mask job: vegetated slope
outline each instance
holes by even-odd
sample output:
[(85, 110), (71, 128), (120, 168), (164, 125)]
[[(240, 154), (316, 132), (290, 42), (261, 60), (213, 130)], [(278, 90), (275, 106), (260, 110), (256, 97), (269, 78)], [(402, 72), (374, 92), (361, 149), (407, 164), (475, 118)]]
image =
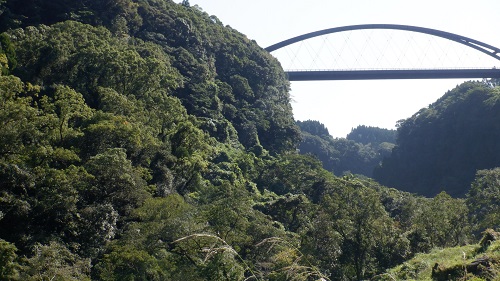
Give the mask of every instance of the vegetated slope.
[(351, 133), (345, 138), (334, 138), (329, 134), (328, 129), (318, 121), (308, 120), (306, 121), (296, 121), (302, 132), (302, 140), (299, 146), (300, 153), (315, 155), (323, 164), (323, 168), (333, 172), (339, 176), (348, 173), (363, 175), (367, 177), (372, 177), (373, 169), (378, 166), (384, 157), (390, 154), (391, 150), (394, 145), (391, 141), (395, 142), (395, 131), (373, 127), (362, 126), (352, 129)]
[[(495, 206), (497, 171), (483, 171), (469, 201), (452, 198), (444, 193), (429, 199), (381, 186), (375, 182), (350, 176), (338, 178), (322, 168), (318, 159), (296, 154), (298, 131), (292, 118), (285, 76), (277, 61), (244, 36), (184, 1), (182, 5), (169, 1), (100, 1), (20, 1), (1, 1), (0, 75), (0, 280), (309, 280), (313, 279), (360, 280), (379, 274), (417, 253), (437, 247), (461, 245), (470, 239), (472, 226), (498, 225), (495, 207), (485, 210), (484, 205)], [(469, 210), (475, 215), (469, 221)]]
[(464, 196), (467, 192), (477, 170), (494, 168), (500, 166), (500, 90), (486, 83), (476, 82), (467, 82), (446, 93), (443, 97), (399, 124), (397, 145), (389, 158), (385, 159), (382, 165), (374, 174), (375, 179), (385, 185), (428, 196), (434, 196), (442, 190), (454, 196)]
[[(299, 134), (293, 120), (288, 92), (289, 84), (277, 60), (242, 34), (222, 24), (215, 16), (210, 16), (195, 7), (186, 7), (162, 0), (134, 1), (127, 0), (117, 1), (33, 1), (27, 4), (23, 1), (10, 0), (4, 4), (1, 24), (2, 30), (40, 24), (51, 24), (65, 20), (74, 20), (93, 25), (100, 25), (111, 31), (106, 37), (114, 36), (113, 40), (119, 44), (132, 46), (140, 45), (142, 41), (155, 44), (155, 48), (160, 49), (168, 62), (168, 67), (175, 68), (177, 79), (172, 76), (173, 85), (156, 85), (165, 90), (170, 86), (170, 93), (180, 99), (189, 114), (206, 118), (206, 129), (212, 127), (211, 136), (222, 139), (229, 121), (237, 131), (240, 142), (248, 148), (262, 146), (273, 153), (294, 148)], [(45, 34), (42, 26), (37, 33), (41, 41), (24, 52), (19, 50), (21, 56), (49, 56), (43, 60), (28, 60), (15, 73), (25, 81), (35, 83), (43, 80), (45, 84), (64, 83), (82, 93), (88, 102), (95, 103), (95, 87), (116, 70), (115, 75), (122, 77), (122, 89), (131, 92), (140, 89), (128, 89), (126, 83), (138, 82), (147, 88), (146, 81), (129, 81), (131, 74), (158, 75), (151, 69), (118, 69), (119, 65), (108, 65), (107, 74), (91, 68), (91, 58), (100, 55), (102, 45), (92, 46), (85, 37), (70, 48), (64, 45), (64, 38), (55, 38), (53, 34)], [(148, 59), (154, 64), (158, 59), (158, 51), (137, 50), (140, 56)], [(48, 65), (50, 57), (59, 56), (58, 61)], [(75, 76), (80, 81), (86, 74), (87, 83), (76, 83)], [(169, 71), (160, 65), (149, 65), (163, 71)], [(98, 58), (112, 60), (118, 57), (109, 56)], [(151, 76), (150, 81), (157, 83), (155, 78)]]
[(434, 280), (438, 281), (455, 280), (498, 280), (500, 276), (500, 233), (494, 231), (490, 229), (483, 233), (483, 238), (478, 244), (459, 247), (440, 249), (436, 249), (427, 254), (420, 254), (408, 261), (372, 279), (373, 280)]
[(376, 147), (383, 143), (395, 144), (396, 142), (397, 132), (394, 130), (362, 125), (360, 125), (352, 129), (350, 133), (346, 137), (346, 139), (354, 141), (365, 145), (370, 144), (375, 147)]

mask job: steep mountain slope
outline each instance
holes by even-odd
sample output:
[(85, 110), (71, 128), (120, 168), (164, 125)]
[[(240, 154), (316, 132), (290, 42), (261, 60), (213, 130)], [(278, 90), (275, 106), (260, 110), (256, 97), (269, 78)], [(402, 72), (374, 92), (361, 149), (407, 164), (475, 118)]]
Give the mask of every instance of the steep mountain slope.
[[(157, 52), (148, 54), (142, 53), (141, 56), (167, 56), (170, 64), (181, 74), (176, 85), (172, 85), (170, 93), (179, 98), (190, 114), (205, 118), (207, 131), (212, 125), (211, 135), (218, 138), (224, 138), (223, 132), (230, 122), (237, 131), (240, 142), (249, 148), (262, 146), (273, 153), (294, 148), (299, 135), (293, 119), (288, 92), (289, 85), (277, 60), (243, 35), (228, 27), (224, 27), (216, 17), (207, 14), (195, 7), (187, 7), (163, 0), (133, 1), (129, 0), (115, 1), (49, 1), (35, 0), (28, 4), (23, 1), (11, 0), (2, 5), (2, 20), (0, 26), (2, 31), (12, 28), (41, 24), (51, 24), (65, 20), (74, 20), (84, 23), (103, 26), (112, 31), (106, 37), (115, 36), (117, 40), (130, 45), (141, 44), (138, 39), (159, 45), (163, 54)], [(79, 42), (65, 50), (60, 50), (64, 41), (57, 44), (47, 44), (51, 39), (53, 43), (63, 38), (50, 37), (51, 33), (46, 34), (40, 29), (38, 36), (42, 41), (31, 49), (18, 51), (22, 57), (51, 54), (52, 56), (63, 55), (55, 69), (45, 61), (31, 60), (20, 69), (13, 71), (25, 81), (35, 83), (50, 77), (45, 83), (65, 83), (81, 92), (95, 92), (96, 82), (95, 77), (88, 77), (89, 83), (76, 85), (65, 74), (86, 71), (95, 75), (107, 75), (91, 69), (81, 70), (79, 63), (87, 55), (89, 42)], [(149, 75), (148, 70), (141, 69), (143, 75)], [(22, 45), (32, 42), (18, 42)]]
[(428, 196), (433, 196), (444, 190), (454, 196), (464, 196), (467, 192), (477, 170), (494, 168), (500, 166), (500, 90), (484, 83), (476, 82), (467, 82), (448, 92), (441, 98), (427, 108), (422, 109), (411, 117), (405, 120), (399, 125), (397, 145), (390, 156), (374, 174), (375, 178), (383, 184), (404, 190)]

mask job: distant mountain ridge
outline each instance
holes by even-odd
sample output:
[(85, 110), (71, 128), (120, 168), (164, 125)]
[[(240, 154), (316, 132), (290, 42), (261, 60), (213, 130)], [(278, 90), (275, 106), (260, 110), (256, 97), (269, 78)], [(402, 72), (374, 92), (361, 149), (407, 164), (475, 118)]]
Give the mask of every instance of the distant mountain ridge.
[(351, 130), (346, 138), (333, 138), (329, 133), (327, 128), (318, 121), (309, 120), (305, 121), (296, 121), (302, 132), (302, 141), (299, 145), (299, 152), (305, 154), (313, 154), (321, 160), (325, 169), (333, 172), (338, 176), (349, 173), (372, 177), (373, 169), (378, 166), (384, 157), (388, 156), (394, 144), (396, 134), (395, 130), (391, 130), (365, 126), (361, 125)]

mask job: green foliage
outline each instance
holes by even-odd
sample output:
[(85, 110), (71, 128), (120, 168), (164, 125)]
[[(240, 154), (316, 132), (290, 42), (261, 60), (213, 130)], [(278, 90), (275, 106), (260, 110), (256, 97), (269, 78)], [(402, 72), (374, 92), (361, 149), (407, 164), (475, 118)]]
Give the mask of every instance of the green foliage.
[(310, 220), (317, 207), (311, 203), (307, 197), (302, 194), (298, 195), (287, 194), (272, 201), (267, 201), (260, 205), (255, 206), (256, 209), (260, 210), (267, 215), (269, 215), (275, 220), (283, 224), (285, 230), (297, 233), (300, 233), (307, 230), (311, 223)]
[(476, 224), (476, 230), (481, 231), (487, 228), (500, 228), (500, 168), (496, 168), (489, 170), (481, 170), (477, 172), (476, 177), (467, 196), (467, 200), (466, 201)]
[(67, 137), (74, 138), (82, 135), (82, 133), (74, 129), (75, 125), (84, 121), (94, 114), (91, 109), (86, 105), (82, 95), (78, 93), (66, 86), (56, 86), (54, 90), (52, 101), (42, 100), (42, 106), (45, 112), (49, 114), (53, 114), (57, 116), (58, 120), (57, 128), (59, 137), (58, 141), (63, 142)]
[(85, 145), (82, 152), (88, 157), (94, 154), (102, 153), (109, 149), (117, 147), (122, 148), (129, 154), (134, 157), (137, 157), (148, 144), (148, 142), (153, 142), (147, 134), (143, 130), (139, 123), (129, 122), (126, 117), (122, 116), (98, 112), (86, 125), (83, 131), (85, 135), (80, 139)]
[(398, 266), (390, 269), (385, 273), (375, 277), (371, 280), (468, 280), (472, 281), (481, 280), (497, 280), (500, 275), (499, 264), (500, 254), (498, 241), (495, 241), (485, 252), (479, 251), (480, 245), (470, 245), (459, 247), (440, 249), (435, 249), (426, 254), (420, 254)]
[(339, 138), (333, 139), (329, 134), (327, 129), (322, 124), (317, 121), (308, 120), (308, 121), (297, 122), (302, 131), (302, 141), (299, 145), (299, 151), (303, 154), (313, 154), (323, 163), (323, 167), (339, 176), (350, 173), (358, 174), (371, 177), (373, 169), (381, 162), (383, 158), (389, 155), (394, 145), (386, 141), (394, 141), (395, 135), (394, 131), (372, 127), (360, 126), (352, 131), (347, 138)]
[(17, 67), (17, 61), (15, 49), (10, 39), (6, 33), (1, 33), (0, 36), (0, 74), (3, 75), (7, 75)]
[(453, 196), (465, 196), (477, 170), (488, 169), (500, 166), (499, 149), (498, 145), (500, 138), (500, 102), (498, 89), (489, 87), (483, 83), (475, 82), (466, 82), (453, 89), (427, 108), (422, 109), (411, 117), (401, 122), (398, 129), (398, 142), (390, 157), (385, 160), (382, 165), (374, 174), (375, 179), (385, 185), (428, 196), (434, 196), (443, 190)]
[[(147, 104), (151, 104), (162, 98), (168, 90), (178, 87), (180, 83), (177, 71), (170, 66), (170, 58), (156, 46), (137, 40), (125, 42), (115, 37), (107, 30), (101, 27), (94, 27), (76, 22), (62, 22), (49, 27), (28, 28), (24, 30), (16, 30), (15, 35), (17, 39), (19, 60), (22, 65), (18, 70), (19, 75), (24, 79), (38, 83), (42, 81), (49, 84), (57, 83), (67, 85), (83, 93), (85, 99), (92, 105), (96, 102), (95, 90), (99, 87), (110, 87), (123, 94), (137, 97)], [(43, 58), (39, 60), (32, 60), (33, 56)]]
[[(93, 177), (89, 190), (84, 190), (84, 195), (89, 202), (101, 204), (109, 203), (116, 208), (120, 214), (128, 214), (134, 208), (143, 202), (147, 196), (146, 183), (137, 168), (134, 168), (130, 160), (128, 160), (124, 150), (117, 148), (113, 148), (91, 157), (84, 167)], [(89, 195), (85, 196), (87, 192)]]
[(21, 274), (22, 280), (73, 280), (91, 280), (89, 275), (91, 265), (89, 259), (83, 259), (77, 255), (71, 252), (68, 248), (61, 244), (56, 242), (50, 242), (48, 245), (34, 244), (33, 256), (27, 259), (25, 269)]
[(385, 142), (388, 143), (396, 143), (396, 130), (391, 130), (368, 126), (360, 125), (359, 127), (353, 128), (346, 138), (365, 145), (370, 144), (375, 147)]
[(441, 193), (426, 202), (422, 202), (419, 214), (418, 212), (414, 221), (414, 235), (419, 238), (414, 240), (417, 244), (412, 246), (419, 252), (426, 251), (436, 247), (451, 247), (459, 245), (463, 245), (468, 242), (470, 230), (470, 224), (468, 220), (468, 209), (463, 199), (454, 199), (444, 192)]
[[(20, 61), (23, 66), (16, 73), (26, 81), (65, 84), (82, 93), (91, 107), (96, 107), (96, 87), (112, 88), (119, 93), (129, 96), (133, 95), (151, 106), (159, 101), (166, 92), (171, 92), (180, 99), (190, 114), (217, 119), (223, 118), (233, 123), (240, 136), (240, 140), (248, 148), (261, 143), (267, 150), (279, 152), (294, 148), (300, 135), (293, 121), (288, 94), (288, 83), (277, 61), (251, 41), (233, 30), (213, 22), (211, 17), (197, 9), (190, 8), (165, 1), (145, 1), (138, 3), (125, 0), (112, 4), (107, 1), (91, 1), (85, 6), (53, 4), (62, 9), (69, 9), (61, 18), (71, 18), (89, 24), (101, 23), (120, 36), (114, 37), (112, 33), (102, 27), (93, 27), (75, 22), (64, 22), (48, 26), (31, 27), (15, 31)], [(30, 14), (28, 10), (12, 1), (9, 5), (21, 14)], [(49, 9), (44, 0), (36, 7), (41, 10)], [(57, 16), (48, 20), (41, 19), (40, 23), (50, 23), (54, 20), (59, 21)], [(47, 17), (63, 12), (53, 10)], [(44, 60), (31, 60), (32, 57), (42, 57)], [(236, 117), (235, 106), (241, 109)], [(83, 9), (89, 16), (82, 16)], [(247, 143), (247, 135), (253, 136)], [(126, 40), (122, 37), (133, 36)]]
[(312, 120), (309, 120), (305, 121), (297, 121), (297, 125), (298, 125), (302, 132), (306, 132), (312, 135), (314, 135), (322, 137), (326, 137), (330, 136), (330, 134), (327, 128), (323, 124), (318, 121)]
[(266, 189), (279, 195), (283, 195), (288, 193), (295, 194), (305, 193), (317, 201), (324, 189), (327, 181), (332, 178), (332, 175), (326, 171), (321, 169), (321, 162), (311, 156), (294, 154), (290, 154), (282, 156), (275, 161), (268, 161), (262, 169), (258, 179), (256, 181), (258, 188), (262, 190)]
[(404, 260), (408, 250), (408, 241), (401, 234), (382, 206), (376, 192), (365, 187), (361, 183), (354, 180), (345, 179), (340, 182), (337, 188), (333, 189), (323, 196), (321, 207), (323, 214), (319, 223), (328, 225), (327, 231), (333, 236), (328, 240), (337, 241), (336, 256), (331, 257), (339, 260), (339, 269), (342, 275), (360, 280), (379, 271), (392, 263)]
[[(481, 172), (467, 202), (443, 194), (427, 199), (381, 186), (370, 180), (353, 177), (349, 172), (369, 175), (373, 166), (392, 149), (387, 131), (363, 127), (352, 130), (360, 140), (332, 139), (323, 125), (314, 121), (297, 122), (304, 131), (302, 152), (314, 152), (324, 164), (311, 156), (296, 153), (300, 132), (292, 117), (288, 81), (277, 60), (246, 37), (205, 13), (198, 7), (161, 0), (47, 1), (1, 0), (0, 37), (0, 213), (0, 280), (208, 280), (343, 280), (369, 278), (415, 254), (433, 247), (463, 244), (469, 238), (468, 205), (480, 225), (494, 224), (495, 189), (494, 172)], [(483, 103), (493, 111), (498, 105), (497, 88), (473, 86), (474, 92), (463, 98), (488, 96)], [(488, 210), (481, 208), (484, 201), (493, 206)], [(445, 96), (444, 101), (451, 106), (456, 103)], [(336, 178), (332, 171), (348, 176)]]
[(137, 221), (128, 226), (121, 239), (115, 240), (110, 244), (104, 257), (97, 266), (97, 270), (101, 279), (106, 280), (138, 279), (143, 280), (175, 280), (180, 275), (194, 269), (188, 265), (184, 266), (175, 253), (168, 251), (169, 243), (187, 234), (199, 231), (201, 226), (192, 220), (193, 206), (186, 203), (182, 197), (177, 194), (172, 194), (162, 198), (151, 198), (145, 201), (141, 207), (135, 210), (132, 215)]
[(100, 280), (166, 280), (164, 275), (162, 275), (161, 264), (159, 264), (155, 258), (144, 251), (138, 250), (126, 245), (118, 248), (116, 250), (104, 256), (103, 261), (106, 265), (101, 268)]
[(44, 145), (48, 144), (52, 137), (55, 119), (49, 114), (44, 114), (34, 103), (33, 97), (37, 97), (39, 93), (40, 88), (22, 82), (18, 77), (12, 76), (0, 76), (0, 104), (1, 110), (0, 117), (2, 121), (0, 128), (0, 155), (5, 159), (13, 162), (27, 160), (31, 157), (36, 157)]
[(0, 238), (0, 280), (19, 280), (19, 271), (22, 267), (18, 264), (17, 257), (17, 253), (16, 255), (17, 248), (10, 243)]

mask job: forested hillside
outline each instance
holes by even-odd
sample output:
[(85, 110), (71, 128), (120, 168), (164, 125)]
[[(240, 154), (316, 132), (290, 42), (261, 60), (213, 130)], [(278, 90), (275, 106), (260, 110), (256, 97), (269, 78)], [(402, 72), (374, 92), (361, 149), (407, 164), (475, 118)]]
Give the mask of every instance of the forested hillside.
[(360, 126), (353, 128), (346, 138), (333, 138), (329, 133), (327, 128), (318, 121), (309, 120), (305, 121), (296, 121), (301, 130), (302, 140), (298, 146), (301, 154), (311, 154), (317, 157), (323, 163), (323, 168), (334, 173), (338, 176), (346, 174), (354, 174), (372, 177), (373, 171), (375, 167), (379, 166), (383, 159), (390, 154), (395, 142), (396, 136), (396, 131), (374, 127)]
[(370, 144), (373, 146), (377, 146), (383, 143), (387, 143), (392, 144), (396, 143), (397, 132), (394, 130), (375, 127), (369, 126), (360, 125), (352, 129), (350, 133), (346, 137), (346, 139), (354, 141), (365, 145)]
[(391, 155), (374, 174), (374, 178), (383, 184), (403, 190), (428, 196), (434, 196), (440, 192), (445, 191), (454, 196), (463, 197), (468, 191), (471, 183), (477, 170), (494, 168), (500, 166), (500, 88), (495, 86), (495, 80), (488, 83), (482, 82), (467, 82), (456, 87), (427, 108), (421, 110), (399, 124), (397, 144)]
[(477, 240), (477, 234), (485, 229), (499, 227), (499, 169), (479, 171), (467, 199), (456, 199), (443, 192), (432, 198), (425, 198), (382, 186), (373, 180), (346, 175), (337, 178), (314, 157), (296, 153), (301, 133), (293, 118), (288, 91), (290, 86), (278, 61), (248, 38), (186, 1), (178, 4), (168, 0), (0, 0), (0, 280), (361, 280), (380, 277), (386, 270), (433, 248), (463, 245)]

